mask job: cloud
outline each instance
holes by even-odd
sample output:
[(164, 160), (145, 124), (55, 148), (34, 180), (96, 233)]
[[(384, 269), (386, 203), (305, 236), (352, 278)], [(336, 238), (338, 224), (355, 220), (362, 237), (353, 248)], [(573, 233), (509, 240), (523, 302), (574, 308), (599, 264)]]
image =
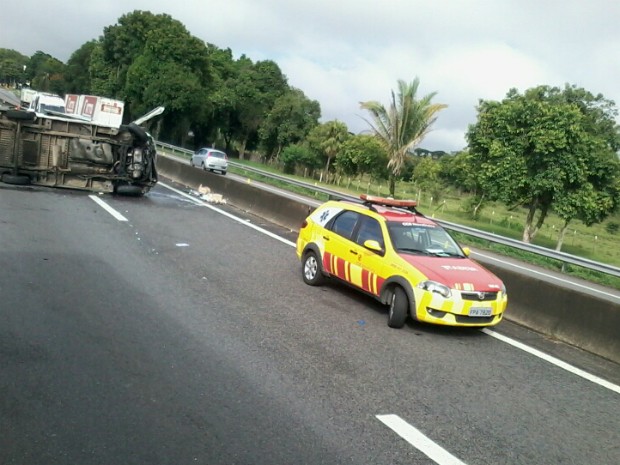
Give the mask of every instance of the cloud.
[(166, 0), (101, 0), (84, 7), (83, 0), (65, 0), (61, 3), (21, 0), (19, 8), (5, 8), (0, 19), (0, 47), (11, 48), (29, 55), (40, 49), (64, 61), (84, 43), (102, 35), (104, 27), (115, 24), (122, 15), (138, 10), (165, 13), (182, 22), (193, 35), (220, 48), (230, 48), (236, 57), (244, 54), (255, 60), (275, 60), (289, 79), (289, 83), (321, 103), (323, 120), (337, 119), (346, 123), (354, 133), (366, 128), (359, 105), (362, 100), (378, 100), (386, 105), (398, 79), (409, 81), (418, 75), (421, 84), (420, 93), (438, 92), (434, 101), (449, 104), (440, 114), (434, 130), (422, 144), (427, 149), (461, 150), (467, 125), (475, 122), (478, 99), (501, 99), (512, 86), (522, 91), (532, 86), (574, 84), (620, 102), (620, 89), (616, 83), (620, 68), (620, 29), (617, 24), (620, 13), (620, 3), (606, 0), (501, 0), (446, 0), (439, 2), (416, 0), (193, 0), (174, 2)]

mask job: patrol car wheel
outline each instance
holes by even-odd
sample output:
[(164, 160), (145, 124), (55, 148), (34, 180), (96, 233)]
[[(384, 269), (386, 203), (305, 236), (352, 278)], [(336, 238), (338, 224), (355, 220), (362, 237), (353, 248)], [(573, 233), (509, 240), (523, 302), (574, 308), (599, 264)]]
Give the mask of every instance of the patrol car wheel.
[(323, 283), (324, 279), (321, 269), (320, 264), (315, 253), (311, 251), (305, 255), (302, 266), (302, 274), (304, 282), (309, 285), (317, 286)]
[(390, 305), (388, 317), (388, 326), (392, 328), (402, 328), (406, 322), (408, 305), (408, 299), (406, 294), (401, 287), (395, 287)]

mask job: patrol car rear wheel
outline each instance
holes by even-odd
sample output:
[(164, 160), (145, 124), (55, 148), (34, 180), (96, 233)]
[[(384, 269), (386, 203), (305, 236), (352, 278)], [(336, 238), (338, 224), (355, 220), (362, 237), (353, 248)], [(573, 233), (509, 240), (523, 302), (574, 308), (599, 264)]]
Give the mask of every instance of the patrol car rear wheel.
[(305, 283), (313, 286), (317, 286), (323, 283), (324, 279), (320, 265), (316, 255), (314, 252), (310, 251), (305, 256), (303, 261), (302, 270), (302, 276)]
[(406, 322), (408, 305), (408, 299), (406, 294), (401, 287), (395, 287), (393, 292), (388, 315), (388, 326), (392, 328), (402, 328)]

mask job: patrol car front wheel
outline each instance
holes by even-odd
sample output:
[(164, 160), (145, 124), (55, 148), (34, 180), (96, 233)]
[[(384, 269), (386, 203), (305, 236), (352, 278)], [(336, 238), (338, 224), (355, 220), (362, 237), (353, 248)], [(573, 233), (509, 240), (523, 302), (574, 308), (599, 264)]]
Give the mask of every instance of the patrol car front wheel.
[(408, 299), (406, 294), (402, 288), (396, 287), (393, 292), (388, 315), (388, 326), (392, 328), (402, 328), (406, 322), (408, 306)]
[(302, 266), (302, 274), (304, 282), (309, 285), (317, 286), (323, 283), (324, 279), (320, 265), (316, 255), (314, 252), (310, 251), (305, 255)]

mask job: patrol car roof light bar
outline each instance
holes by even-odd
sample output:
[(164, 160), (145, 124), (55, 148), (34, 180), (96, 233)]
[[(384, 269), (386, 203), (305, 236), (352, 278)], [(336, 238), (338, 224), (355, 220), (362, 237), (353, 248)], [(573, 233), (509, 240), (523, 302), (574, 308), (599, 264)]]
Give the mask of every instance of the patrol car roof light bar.
[(373, 205), (378, 205), (391, 207), (399, 209), (402, 209), (421, 215), (415, 207), (417, 206), (417, 201), (413, 200), (399, 200), (390, 198), (386, 198), (364, 194), (360, 194), (360, 198), (369, 209), (376, 211)]

